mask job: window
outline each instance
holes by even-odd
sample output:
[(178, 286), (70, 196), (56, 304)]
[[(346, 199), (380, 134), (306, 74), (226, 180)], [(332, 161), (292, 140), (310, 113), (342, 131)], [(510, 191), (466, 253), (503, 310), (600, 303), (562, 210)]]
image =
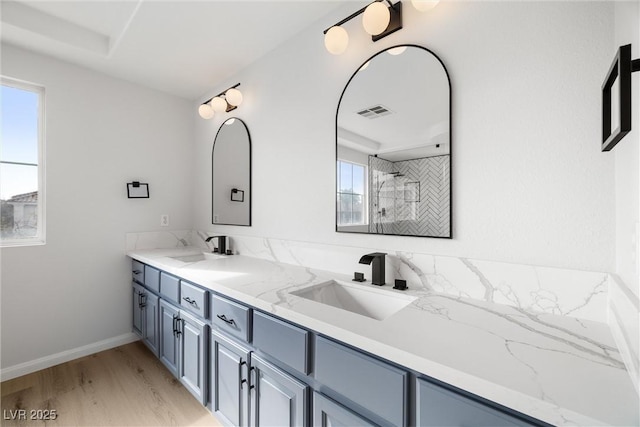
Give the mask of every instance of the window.
[(0, 121), (1, 125), (0, 148), (0, 243), (3, 246), (44, 244), (44, 239), (44, 131), (44, 88), (24, 82), (1, 77), (0, 99), (1, 104)]
[(337, 161), (337, 218), (338, 226), (357, 225), (363, 225), (368, 223), (367, 219), (366, 198), (366, 166), (341, 160)]

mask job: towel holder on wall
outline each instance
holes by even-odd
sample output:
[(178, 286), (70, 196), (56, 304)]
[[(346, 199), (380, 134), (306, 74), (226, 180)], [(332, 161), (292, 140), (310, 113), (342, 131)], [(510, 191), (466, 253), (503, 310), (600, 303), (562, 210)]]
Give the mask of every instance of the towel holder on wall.
[[(602, 86), (602, 94), (603, 98), (602, 109), (602, 151), (610, 151), (625, 135), (631, 131), (632, 119), (632, 82), (631, 75), (633, 72), (640, 71), (640, 59), (631, 60), (631, 44), (620, 46)], [(617, 80), (618, 82), (618, 103), (619, 119), (615, 129), (611, 130), (612, 119), (611, 115), (612, 111), (612, 87)]]

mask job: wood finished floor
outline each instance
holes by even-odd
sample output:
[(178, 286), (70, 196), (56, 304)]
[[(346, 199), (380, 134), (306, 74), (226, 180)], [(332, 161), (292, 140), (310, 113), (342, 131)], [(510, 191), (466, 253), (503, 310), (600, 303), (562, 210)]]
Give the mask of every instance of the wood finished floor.
[[(1, 426), (219, 426), (222, 425), (200, 404), (140, 341), (85, 357), (0, 383), (2, 417), (0, 421)], [(56, 411), (57, 416), (55, 420), (46, 421), (29, 419), (32, 410)], [(19, 409), (26, 410), (26, 420), (11, 419)]]

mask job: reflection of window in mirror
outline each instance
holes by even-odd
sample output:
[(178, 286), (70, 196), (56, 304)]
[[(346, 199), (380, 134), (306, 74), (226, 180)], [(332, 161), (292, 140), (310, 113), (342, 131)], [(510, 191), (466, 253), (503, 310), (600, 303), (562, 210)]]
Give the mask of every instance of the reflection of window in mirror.
[(368, 223), (366, 190), (367, 184), (367, 166), (343, 160), (337, 160), (337, 204), (338, 208), (337, 219), (338, 227), (364, 226)]

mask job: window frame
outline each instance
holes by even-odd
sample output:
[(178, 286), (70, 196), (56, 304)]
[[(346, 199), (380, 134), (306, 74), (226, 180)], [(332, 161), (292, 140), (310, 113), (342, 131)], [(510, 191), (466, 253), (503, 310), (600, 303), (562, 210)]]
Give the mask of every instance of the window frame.
[[(340, 194), (347, 194), (340, 191), (339, 187), (341, 183), (341, 179), (340, 170), (341, 170), (340, 163), (344, 163), (363, 168), (363, 193), (361, 194), (363, 201), (363, 218), (362, 222), (357, 224), (353, 223), (345, 224), (340, 222), (340, 211), (336, 209), (336, 227), (347, 227), (368, 226), (369, 222), (369, 202), (368, 189), (369, 185), (368, 178), (368, 165), (344, 159), (337, 159), (336, 164), (336, 200), (339, 205)], [(361, 195), (358, 193), (350, 193), (350, 195)], [(335, 208), (338, 208), (337, 204)]]
[(45, 86), (11, 77), (0, 75), (0, 85), (30, 92), (38, 94), (38, 119), (37, 123), (38, 129), (37, 135), (38, 155), (37, 171), (38, 177), (37, 232), (34, 237), (17, 239), (13, 238), (8, 239), (0, 238), (0, 247), (34, 246), (46, 244), (46, 200), (45, 147), (45, 104), (46, 100), (45, 93)]

